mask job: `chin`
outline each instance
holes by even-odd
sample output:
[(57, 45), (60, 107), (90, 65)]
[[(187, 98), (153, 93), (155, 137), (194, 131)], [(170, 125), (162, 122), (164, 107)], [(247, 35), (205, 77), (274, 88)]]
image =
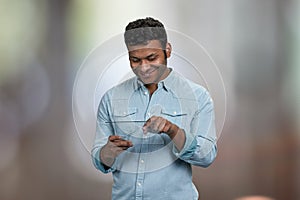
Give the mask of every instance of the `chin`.
[(150, 81), (143, 81), (142, 79), (142, 81), (144, 85), (149, 85), (154, 83)]
[(153, 84), (154, 82), (154, 80), (152, 79), (140, 79), (143, 83), (147, 85), (148, 84)]

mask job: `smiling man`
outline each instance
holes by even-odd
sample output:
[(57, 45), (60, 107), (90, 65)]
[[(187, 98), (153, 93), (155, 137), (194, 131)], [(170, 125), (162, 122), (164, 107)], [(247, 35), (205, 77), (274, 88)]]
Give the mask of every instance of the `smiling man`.
[(206, 89), (182, 76), (167, 65), (167, 59), (171, 56), (172, 48), (167, 39), (166, 31), (162, 23), (150, 17), (131, 22), (127, 25), (124, 35), (129, 57), (130, 65), (136, 76), (112, 88), (102, 97), (98, 110), (95, 142), (92, 151), (93, 162), (96, 168), (105, 173), (113, 172), (113, 180), (112, 199), (116, 200), (145, 199), (151, 200), (155, 199), (190, 200), (198, 199), (198, 193), (192, 181), (192, 165), (207, 167), (212, 163), (216, 156), (216, 137), (214, 119), (214, 112), (212, 99)]

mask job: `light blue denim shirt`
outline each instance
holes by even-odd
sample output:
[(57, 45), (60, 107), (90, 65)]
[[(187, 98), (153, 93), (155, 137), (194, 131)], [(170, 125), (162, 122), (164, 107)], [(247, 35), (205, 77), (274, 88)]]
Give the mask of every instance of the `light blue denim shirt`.
[[(172, 70), (168, 77), (158, 83), (158, 87), (151, 97), (143, 84), (135, 77), (128, 80), (112, 88), (102, 98), (98, 110), (95, 142), (91, 153), (95, 167), (105, 173), (113, 172), (113, 178), (112, 199), (115, 200), (156, 200), (160, 199), (165, 200), (194, 200), (198, 199), (198, 193), (196, 188), (192, 182), (192, 170), (191, 165), (206, 167), (210, 165), (215, 158), (217, 153), (213, 103), (209, 94), (205, 88), (190, 81), (179, 74)], [(184, 146), (182, 150), (178, 151), (169, 136), (164, 133), (159, 134), (151, 133), (143, 134), (142, 129), (143, 123), (153, 115), (163, 117), (184, 130), (186, 138)], [(110, 169), (105, 169), (99, 158), (99, 154), (101, 149), (107, 142), (109, 135), (119, 135), (128, 140), (131, 140), (134, 146), (121, 153), (116, 159), (113, 165)]]

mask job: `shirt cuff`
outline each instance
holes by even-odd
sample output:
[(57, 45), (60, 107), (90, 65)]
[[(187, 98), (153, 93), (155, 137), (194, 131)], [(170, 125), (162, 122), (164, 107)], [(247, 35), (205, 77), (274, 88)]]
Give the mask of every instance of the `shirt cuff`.
[(115, 171), (115, 166), (116, 160), (114, 163), (110, 168), (105, 167), (105, 165), (101, 162), (100, 157), (100, 153), (101, 149), (99, 146), (98, 148), (94, 148), (92, 151), (92, 158), (94, 166), (102, 172), (105, 173), (109, 173)]
[(197, 146), (197, 141), (193, 135), (191, 134), (187, 134), (184, 130), (185, 136), (185, 143), (183, 149), (180, 151), (179, 152), (175, 145), (173, 147), (173, 153), (179, 158), (183, 160), (191, 158), (193, 156)]

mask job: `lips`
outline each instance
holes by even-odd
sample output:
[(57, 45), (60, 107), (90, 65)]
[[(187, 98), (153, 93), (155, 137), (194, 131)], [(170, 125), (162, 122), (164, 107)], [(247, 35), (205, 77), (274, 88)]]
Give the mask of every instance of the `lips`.
[(149, 78), (150, 78), (153, 72), (157, 70), (157, 68), (155, 68), (150, 71), (145, 72), (147, 73), (141, 72), (139, 73), (141, 78), (146, 78), (144, 79)]

